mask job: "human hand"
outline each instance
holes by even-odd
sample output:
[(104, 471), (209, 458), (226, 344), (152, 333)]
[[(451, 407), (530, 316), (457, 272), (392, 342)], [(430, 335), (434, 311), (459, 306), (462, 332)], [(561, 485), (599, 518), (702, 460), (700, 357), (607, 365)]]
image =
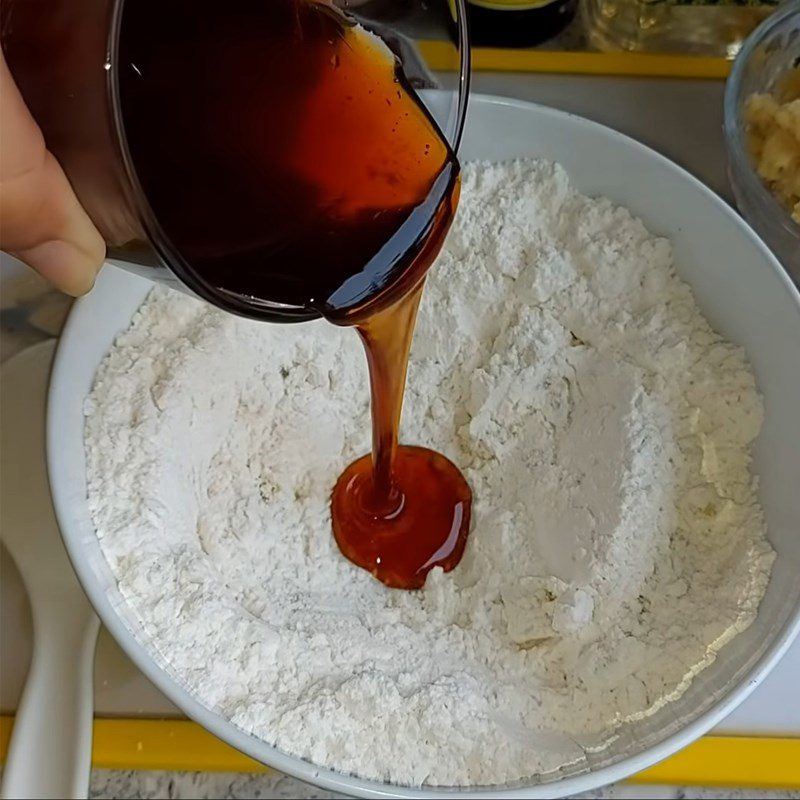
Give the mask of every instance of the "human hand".
[(0, 247), (26, 263), (64, 292), (76, 296), (89, 292), (104, 259), (105, 245), (103, 239), (80, 204), (59, 164), (51, 153), (47, 151), (42, 133), (27, 108), (6, 64), (4, 56), (0, 52)]

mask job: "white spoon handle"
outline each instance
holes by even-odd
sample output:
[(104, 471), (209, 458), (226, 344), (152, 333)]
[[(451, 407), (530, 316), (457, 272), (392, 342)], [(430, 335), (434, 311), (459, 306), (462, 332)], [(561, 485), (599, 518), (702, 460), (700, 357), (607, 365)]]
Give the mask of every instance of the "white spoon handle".
[(84, 597), (73, 596), (64, 597), (52, 596), (44, 598), (33, 606), (34, 642), (30, 668), (15, 720), (0, 791), (2, 798), (87, 798), (91, 763), (94, 655), (99, 623)]

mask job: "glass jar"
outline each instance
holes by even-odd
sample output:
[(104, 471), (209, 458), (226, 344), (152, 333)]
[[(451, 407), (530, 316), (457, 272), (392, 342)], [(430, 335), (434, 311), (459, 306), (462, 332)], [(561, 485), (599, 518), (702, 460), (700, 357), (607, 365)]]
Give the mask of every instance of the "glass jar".
[(583, 7), (585, 24), (590, 43), (599, 49), (609, 51), (668, 52), (734, 58), (751, 31), (777, 7), (779, 0), (584, 0)]

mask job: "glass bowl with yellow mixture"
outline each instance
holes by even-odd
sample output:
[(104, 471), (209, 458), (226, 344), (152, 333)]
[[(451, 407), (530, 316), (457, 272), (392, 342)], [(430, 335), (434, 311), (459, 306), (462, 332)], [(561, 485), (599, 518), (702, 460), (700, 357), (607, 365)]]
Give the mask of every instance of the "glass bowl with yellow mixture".
[(729, 159), (729, 175), (740, 211), (777, 255), (796, 283), (800, 284), (800, 0), (790, 0), (760, 26), (747, 41), (736, 61), (727, 84), (725, 98), (725, 130)]

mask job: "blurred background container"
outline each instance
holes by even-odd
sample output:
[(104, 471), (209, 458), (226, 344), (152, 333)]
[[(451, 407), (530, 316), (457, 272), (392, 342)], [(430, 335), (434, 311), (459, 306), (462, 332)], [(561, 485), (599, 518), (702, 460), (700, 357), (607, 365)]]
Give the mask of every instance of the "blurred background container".
[(778, 0), (583, 0), (584, 22), (590, 45), (605, 51), (622, 50), (644, 52), (675, 52), (732, 58), (736, 56), (748, 34), (778, 6)]

